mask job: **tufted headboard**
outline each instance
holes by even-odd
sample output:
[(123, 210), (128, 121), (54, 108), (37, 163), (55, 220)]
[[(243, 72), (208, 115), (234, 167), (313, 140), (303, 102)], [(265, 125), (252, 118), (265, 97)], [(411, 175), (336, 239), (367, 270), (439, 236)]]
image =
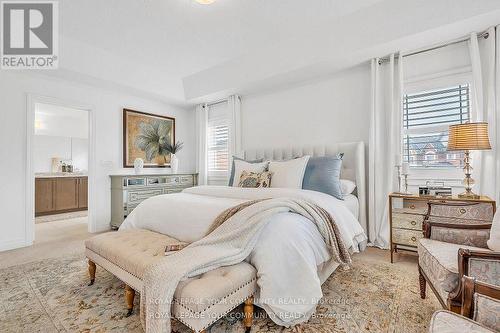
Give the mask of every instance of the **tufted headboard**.
[(354, 194), (358, 197), (359, 203), (359, 222), (367, 233), (367, 203), (365, 163), (365, 151), (363, 142), (352, 142), (350, 143), (340, 143), (324, 145), (270, 149), (251, 149), (243, 151), (243, 158), (250, 160), (261, 158), (273, 160), (282, 160), (289, 159), (306, 155), (315, 156), (334, 156), (338, 153), (344, 153), (341, 175), (341, 179), (348, 179), (354, 181), (357, 187)]

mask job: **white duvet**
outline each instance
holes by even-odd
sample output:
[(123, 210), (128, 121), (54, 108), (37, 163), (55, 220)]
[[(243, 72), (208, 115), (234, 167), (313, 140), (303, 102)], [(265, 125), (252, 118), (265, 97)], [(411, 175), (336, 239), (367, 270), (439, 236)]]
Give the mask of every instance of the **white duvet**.
[[(283, 326), (289, 326), (307, 320), (315, 308), (316, 304), (322, 297), (321, 284), (317, 268), (330, 259), (326, 245), (319, 232), (312, 222), (302, 216), (292, 213), (280, 213), (272, 217), (272, 223), (268, 223), (262, 232), (255, 248), (247, 260), (257, 269), (259, 292), (256, 296), (256, 304), (264, 308), (272, 320)], [(269, 188), (261, 189), (215, 186), (200, 186), (187, 189), (180, 193), (156, 196), (143, 201), (125, 220), (119, 230), (136, 228), (149, 230), (165, 234), (181, 241), (190, 243), (204, 237), (216, 217), (226, 209), (249, 200), (282, 197), (288, 197), (304, 199), (319, 205), (331, 214), (338, 226), (345, 245), (353, 252), (358, 252), (368, 239), (359, 223), (343, 202), (329, 195), (313, 191), (297, 189)]]

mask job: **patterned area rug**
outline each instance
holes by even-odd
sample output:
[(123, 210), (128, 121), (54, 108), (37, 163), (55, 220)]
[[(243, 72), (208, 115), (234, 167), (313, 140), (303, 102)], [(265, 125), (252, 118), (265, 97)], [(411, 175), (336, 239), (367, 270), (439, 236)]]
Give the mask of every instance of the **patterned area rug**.
[[(88, 279), (86, 261), (81, 257), (69, 259), (53, 259), (7, 268), (0, 271), (0, 332), (142, 332), (138, 312), (126, 319), (123, 284), (115, 277), (98, 267), (95, 286), (87, 287)], [(440, 307), (437, 301), (430, 291), (427, 300), (420, 300), (418, 290), (418, 278), (416, 270), (404, 270), (388, 263), (375, 264), (356, 259), (353, 268), (344, 272), (338, 271), (323, 285), (324, 300), (317, 310), (316, 315), (307, 322), (292, 328), (279, 327), (266, 317), (264, 311), (257, 311), (252, 332), (399, 332), (403, 333), (426, 332), (432, 313)], [(234, 332), (244, 332), (240, 317), (241, 309), (237, 309), (211, 327), (211, 333)], [(173, 325), (173, 331), (180, 333), (191, 331), (176, 321)], [(137, 294), (135, 309), (139, 310)]]

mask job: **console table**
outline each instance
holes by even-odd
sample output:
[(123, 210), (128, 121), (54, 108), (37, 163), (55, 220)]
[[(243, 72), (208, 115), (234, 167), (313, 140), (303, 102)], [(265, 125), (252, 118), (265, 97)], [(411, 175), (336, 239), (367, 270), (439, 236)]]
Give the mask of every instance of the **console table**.
[(111, 181), (111, 225), (112, 229), (117, 229), (128, 215), (135, 207), (148, 198), (153, 196), (180, 192), (186, 188), (192, 187), (197, 185), (197, 174), (141, 174), (139, 175), (110, 175)]

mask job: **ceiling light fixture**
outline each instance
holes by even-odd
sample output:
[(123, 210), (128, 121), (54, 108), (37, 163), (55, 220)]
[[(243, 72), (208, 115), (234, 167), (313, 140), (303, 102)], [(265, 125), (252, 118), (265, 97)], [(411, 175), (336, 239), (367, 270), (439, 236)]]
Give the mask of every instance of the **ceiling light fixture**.
[(196, 0), (196, 2), (200, 4), (207, 5), (211, 4), (215, 2), (215, 0)]

